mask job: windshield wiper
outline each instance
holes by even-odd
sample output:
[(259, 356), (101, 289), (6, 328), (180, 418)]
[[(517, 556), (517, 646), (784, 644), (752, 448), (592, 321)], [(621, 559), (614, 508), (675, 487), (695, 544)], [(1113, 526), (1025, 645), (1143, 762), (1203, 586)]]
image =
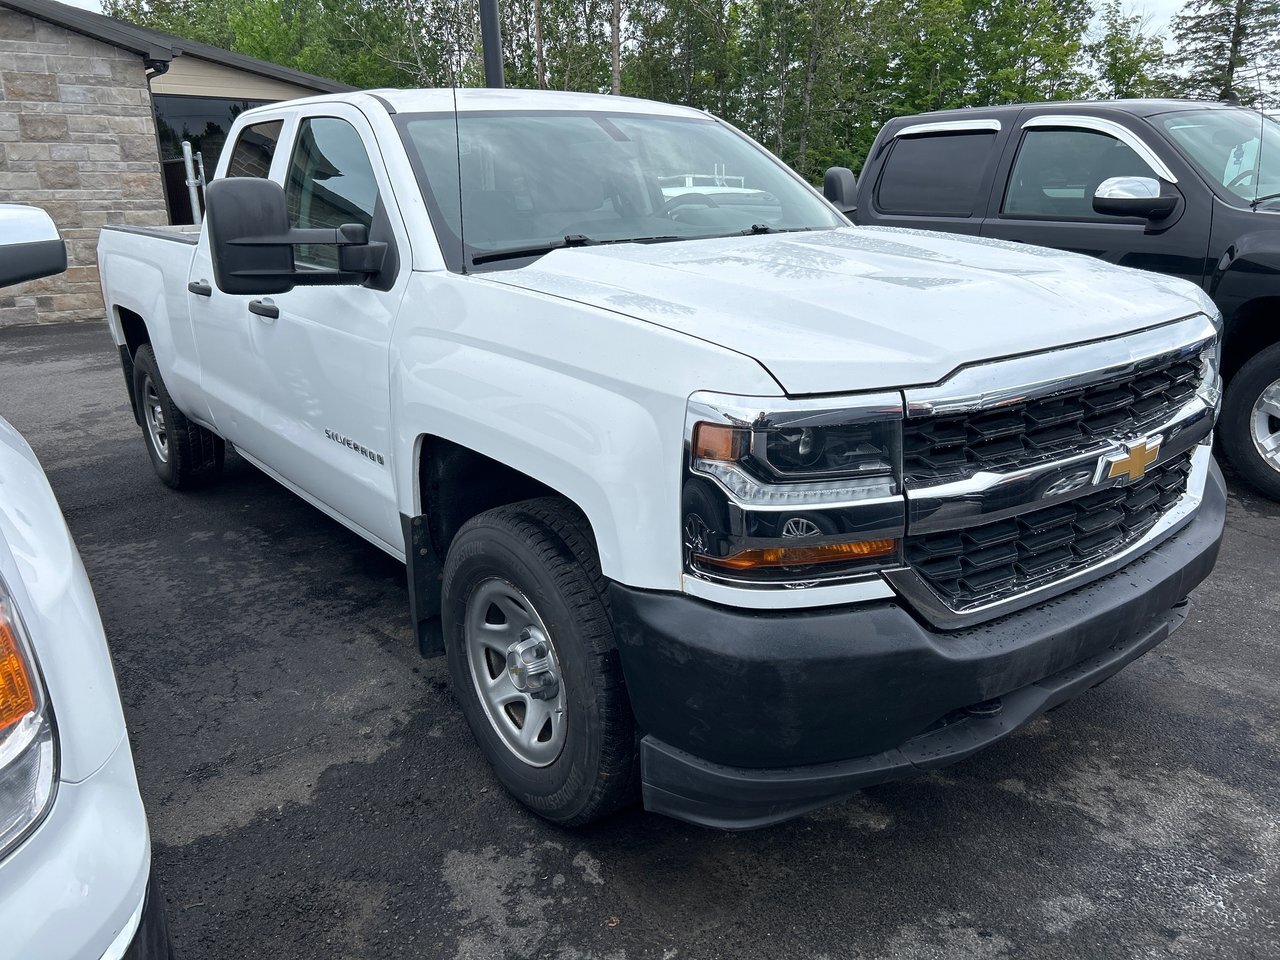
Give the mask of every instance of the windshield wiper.
[(541, 245), (503, 249), (472, 257), (472, 263), (475, 265), (502, 260), (541, 256), (557, 249), (595, 245), (602, 242), (580, 234), (566, 235), (563, 239), (549, 242)]
[(1280, 193), (1274, 193), (1253, 199), (1251, 204), (1251, 208), (1256, 209), (1260, 204), (1274, 200), (1280, 199)]
[(796, 232), (807, 232), (814, 229), (810, 227), (782, 228), (777, 228), (767, 224), (761, 223), (756, 223), (745, 229), (726, 236), (747, 236)]

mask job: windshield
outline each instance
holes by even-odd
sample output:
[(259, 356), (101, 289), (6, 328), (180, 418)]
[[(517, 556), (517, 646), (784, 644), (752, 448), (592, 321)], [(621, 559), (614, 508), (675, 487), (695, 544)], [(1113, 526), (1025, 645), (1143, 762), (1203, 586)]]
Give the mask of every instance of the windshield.
[(834, 228), (842, 222), (779, 162), (741, 136), (712, 119), (629, 114), (542, 112), (466, 113), (454, 114), (407, 115), (398, 122), (425, 197), (453, 269), (468, 269), (478, 264), (516, 266), (551, 247), (587, 243), (694, 239), (735, 233)]
[(1258, 112), (1242, 109), (1211, 109), (1176, 113), (1162, 118), (1163, 127), (1180, 148), (1212, 181), (1220, 184), (1245, 201), (1280, 193), (1280, 125), (1263, 121)]

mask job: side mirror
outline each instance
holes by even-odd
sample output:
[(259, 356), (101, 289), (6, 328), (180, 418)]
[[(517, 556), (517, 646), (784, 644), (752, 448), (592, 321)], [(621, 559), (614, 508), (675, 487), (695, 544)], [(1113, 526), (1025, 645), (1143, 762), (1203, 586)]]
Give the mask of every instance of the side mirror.
[(827, 199), (843, 213), (847, 216), (851, 215), (856, 209), (857, 203), (857, 183), (855, 174), (849, 169), (844, 167), (831, 167), (824, 173), (823, 195)]
[(1178, 197), (1173, 194), (1164, 194), (1160, 181), (1150, 177), (1123, 176), (1104, 179), (1096, 189), (1092, 203), (1094, 211), (1103, 215), (1135, 217), (1151, 220), (1164, 219), (1176, 210)]
[[(284, 293), (300, 285), (348, 285), (362, 283), (381, 272), (387, 256), (387, 243), (368, 241), (368, 228), (362, 224), (346, 224), (336, 228), (290, 229), (283, 187), (267, 179), (245, 177), (217, 179), (206, 187), (206, 226), (215, 282), (224, 293), (240, 295), (268, 295)], [(293, 247), (300, 245), (320, 245), (337, 247), (338, 270), (296, 269)]]
[(66, 248), (53, 221), (44, 210), (26, 205), (0, 204), (0, 288), (61, 273), (67, 268)]

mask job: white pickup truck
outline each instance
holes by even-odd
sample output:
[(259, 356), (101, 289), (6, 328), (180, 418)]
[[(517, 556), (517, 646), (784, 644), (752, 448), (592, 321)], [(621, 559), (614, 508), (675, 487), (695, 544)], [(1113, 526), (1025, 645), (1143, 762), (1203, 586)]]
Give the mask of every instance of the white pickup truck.
[(160, 479), (179, 488), (214, 477), (229, 442), (247, 461), (406, 564), (411, 620), (423, 654), (447, 653), (456, 694), (478, 743), (511, 793), (549, 820), (580, 825), (642, 794), (646, 808), (694, 822), (736, 829), (777, 822), (874, 784), (965, 757), (1106, 678), (1165, 638), (1188, 614), (1187, 594), (1211, 572), (1222, 533), (1226, 491), (1209, 446), (1219, 399), (1217, 311), (1194, 285), (1036, 247), (906, 230), (852, 228), (822, 195), (734, 128), (700, 111), (616, 97), (497, 90), (382, 91), (283, 102), (240, 114), (209, 188), (203, 229), (105, 228), (99, 246), (105, 301), (139, 424)]

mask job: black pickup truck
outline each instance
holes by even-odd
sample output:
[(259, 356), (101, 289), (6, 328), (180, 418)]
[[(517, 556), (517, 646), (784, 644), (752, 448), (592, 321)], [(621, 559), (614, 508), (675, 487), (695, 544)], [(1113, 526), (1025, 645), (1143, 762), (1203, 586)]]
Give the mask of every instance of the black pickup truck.
[(1244, 479), (1272, 498), (1280, 499), (1280, 123), (1253, 110), (1221, 104), (1171, 100), (1136, 100), (1104, 102), (1062, 102), (947, 111), (894, 119), (880, 131), (857, 182), (847, 170), (828, 170), (825, 193), (857, 223), (948, 231), (1074, 251), (1193, 281), (1211, 296), (1225, 317), (1223, 370), (1228, 382), (1219, 429), (1225, 452)]

